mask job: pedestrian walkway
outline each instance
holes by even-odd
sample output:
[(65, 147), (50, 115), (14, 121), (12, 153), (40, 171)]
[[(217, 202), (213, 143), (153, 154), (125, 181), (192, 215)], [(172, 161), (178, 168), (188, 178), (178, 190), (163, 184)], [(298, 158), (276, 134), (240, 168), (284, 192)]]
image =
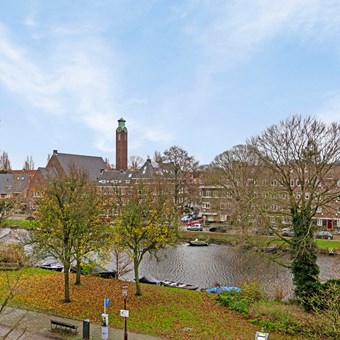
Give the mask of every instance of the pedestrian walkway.
[[(55, 339), (76, 340), (83, 339), (83, 320), (77, 320), (59, 317), (47, 314), (8, 307), (2, 313), (0, 317), (0, 340), (14, 327), (14, 328), (6, 339), (11, 340), (44, 340)], [(52, 331), (50, 320), (52, 319), (63, 321), (78, 326), (78, 334), (73, 334), (69, 332)], [(102, 330), (101, 325), (92, 323), (90, 321), (90, 340), (102, 340)], [(128, 336), (129, 340), (160, 340), (161, 338), (145, 335), (133, 333), (128, 331)], [(109, 340), (114, 339), (124, 339), (124, 331), (112, 328), (109, 328)]]

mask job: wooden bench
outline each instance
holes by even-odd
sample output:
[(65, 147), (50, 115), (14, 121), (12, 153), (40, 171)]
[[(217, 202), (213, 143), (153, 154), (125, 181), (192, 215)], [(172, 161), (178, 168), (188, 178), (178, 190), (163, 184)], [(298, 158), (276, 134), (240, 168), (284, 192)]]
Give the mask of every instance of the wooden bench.
[(55, 320), (51, 320), (51, 328), (52, 330), (59, 329), (69, 331), (73, 331), (71, 332), (77, 333), (78, 326), (77, 326), (73, 324), (68, 323), (61, 321)]

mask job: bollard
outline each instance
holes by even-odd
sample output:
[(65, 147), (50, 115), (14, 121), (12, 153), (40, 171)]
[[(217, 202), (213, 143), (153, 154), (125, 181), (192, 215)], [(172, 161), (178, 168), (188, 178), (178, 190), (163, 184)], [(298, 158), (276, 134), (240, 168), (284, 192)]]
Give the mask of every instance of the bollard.
[(90, 338), (90, 320), (88, 319), (84, 320), (83, 321), (83, 340), (89, 340)]

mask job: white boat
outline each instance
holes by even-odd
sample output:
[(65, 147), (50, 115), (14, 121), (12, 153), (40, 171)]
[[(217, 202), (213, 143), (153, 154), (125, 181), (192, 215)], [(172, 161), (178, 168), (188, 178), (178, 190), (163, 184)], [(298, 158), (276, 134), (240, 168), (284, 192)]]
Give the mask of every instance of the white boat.
[(63, 265), (56, 259), (52, 257), (48, 257), (38, 263), (37, 266), (38, 268), (50, 270), (59, 271), (59, 272), (63, 271)]
[(199, 287), (191, 284), (182, 283), (168, 280), (162, 280), (161, 283), (162, 286), (177, 288), (187, 289), (192, 290), (197, 290), (198, 288)]
[(189, 241), (189, 245), (194, 246), (208, 246), (208, 243), (202, 240), (194, 239), (196, 240), (193, 240)]

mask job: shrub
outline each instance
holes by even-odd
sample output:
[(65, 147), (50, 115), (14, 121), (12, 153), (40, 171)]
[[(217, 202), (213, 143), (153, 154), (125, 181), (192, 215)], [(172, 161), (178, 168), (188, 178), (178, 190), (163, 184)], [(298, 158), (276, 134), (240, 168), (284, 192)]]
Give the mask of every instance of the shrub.
[(217, 300), (223, 305), (242, 314), (247, 315), (249, 312), (250, 301), (239, 292), (229, 291), (231, 292), (224, 292), (218, 295)]
[(250, 303), (253, 303), (262, 299), (265, 298), (263, 291), (263, 285), (262, 283), (255, 280), (251, 280), (253, 281), (246, 281), (244, 282), (240, 285), (241, 291), (240, 290), (241, 295), (248, 299)]
[(8, 245), (6, 246), (1, 246), (0, 249), (0, 262), (11, 263), (18, 263), (16, 264), (22, 265), (27, 264), (29, 261), (28, 257), (25, 255), (23, 251), (19, 246), (15, 245)]
[(250, 306), (257, 301), (263, 298), (263, 294), (262, 292), (263, 286), (261, 282), (255, 281), (246, 281), (240, 285), (241, 290), (239, 292), (233, 291), (229, 291), (223, 292), (218, 295), (217, 300), (223, 305), (230, 309), (235, 310), (239, 312), (244, 315), (248, 315)]
[(318, 293), (313, 294), (309, 301), (309, 305), (311, 306), (311, 312), (308, 318), (304, 319), (305, 331), (319, 337), (326, 337), (334, 339), (340, 338), (340, 279), (333, 279), (335, 280), (330, 280), (323, 284), (321, 284)]
[(268, 302), (264, 303), (263, 302), (252, 305), (250, 312), (251, 322), (269, 331), (274, 330), (281, 333), (290, 334), (296, 334), (301, 332), (302, 328), (299, 322), (299, 318), (294, 313), (296, 307), (287, 306), (281, 303)]

